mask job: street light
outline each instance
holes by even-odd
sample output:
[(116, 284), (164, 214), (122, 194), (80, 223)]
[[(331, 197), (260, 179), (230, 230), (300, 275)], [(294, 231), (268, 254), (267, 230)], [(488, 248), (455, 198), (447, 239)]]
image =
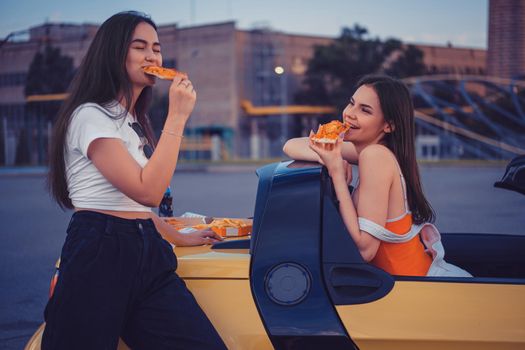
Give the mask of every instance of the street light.
[(280, 99), (282, 109), (281, 112), (281, 143), (283, 146), (287, 139), (288, 135), (288, 129), (287, 114), (285, 113), (285, 109), (287, 105), (287, 80), (286, 73), (284, 67), (280, 66), (276, 66), (273, 71), (279, 76), (280, 80)]

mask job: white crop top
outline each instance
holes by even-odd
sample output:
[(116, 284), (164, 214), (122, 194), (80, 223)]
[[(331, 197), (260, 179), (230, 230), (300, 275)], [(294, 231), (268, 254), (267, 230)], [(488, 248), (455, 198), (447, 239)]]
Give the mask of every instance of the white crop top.
[(74, 207), (78, 208), (125, 211), (148, 212), (152, 209), (143, 205), (126, 196), (110, 183), (99, 171), (87, 156), (88, 147), (93, 140), (100, 138), (120, 138), (132, 156), (142, 168), (148, 161), (142, 150), (143, 145), (139, 137), (129, 124), (135, 121), (134, 117), (126, 111), (118, 102), (115, 101), (103, 107), (94, 103), (86, 103), (79, 106), (73, 113), (67, 133), (66, 139), (65, 158), (66, 177), (70, 198)]

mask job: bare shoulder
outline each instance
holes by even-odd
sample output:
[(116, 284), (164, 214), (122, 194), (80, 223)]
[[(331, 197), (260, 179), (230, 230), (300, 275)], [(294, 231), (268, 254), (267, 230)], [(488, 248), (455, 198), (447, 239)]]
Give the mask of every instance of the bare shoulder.
[(393, 160), (392, 153), (387, 147), (379, 144), (374, 144), (366, 147), (360, 152), (359, 157), (359, 163), (364, 162), (362, 161), (369, 162), (384, 162), (388, 160)]
[(367, 146), (361, 151), (359, 155), (359, 166), (360, 172), (365, 174), (374, 173), (382, 173), (383, 175), (387, 175), (394, 174), (396, 169), (395, 158), (392, 153), (387, 147), (377, 144)]

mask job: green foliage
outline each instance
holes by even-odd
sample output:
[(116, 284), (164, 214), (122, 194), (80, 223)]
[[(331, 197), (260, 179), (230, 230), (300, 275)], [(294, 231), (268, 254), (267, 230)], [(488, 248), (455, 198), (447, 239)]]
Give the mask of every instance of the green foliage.
[[(66, 92), (74, 74), (73, 59), (67, 56), (61, 55), (60, 49), (46, 45), (43, 51), (36, 53), (30, 65), (28, 73), (24, 92), (26, 96), (44, 94), (53, 94)], [(30, 102), (26, 104), (25, 113), (25, 127), (18, 136), (15, 164), (19, 165), (31, 163), (32, 154), (38, 153), (38, 162), (41, 163), (46, 157), (47, 147), (43, 145), (47, 142), (47, 137), (43, 128), (46, 123), (53, 120), (57, 114), (62, 101), (46, 101), (44, 102)], [(34, 129), (39, 135), (37, 140), (34, 139)], [(37, 126), (33, 129), (33, 123)]]
[(38, 94), (47, 94), (62, 93), (66, 92), (74, 73), (73, 59), (68, 56), (62, 55), (59, 48), (55, 48), (47, 44), (43, 52), (37, 52), (31, 62), (26, 82), (25, 91), (26, 96)]
[(314, 55), (309, 62), (302, 88), (295, 96), (296, 103), (315, 105), (334, 105), (341, 111), (347, 103), (357, 82), (363, 75), (374, 73), (384, 73), (400, 78), (424, 73), (423, 54), (420, 50), (411, 45), (405, 47), (398, 39), (388, 39), (384, 41), (369, 36), (367, 29), (356, 24), (353, 28), (343, 28), (341, 36), (328, 46), (315, 46)]
[(412, 45), (408, 45), (403, 49), (401, 54), (392, 64), (389, 68), (385, 69), (386, 74), (400, 78), (423, 75), (426, 71), (423, 61), (423, 52), (416, 47)]

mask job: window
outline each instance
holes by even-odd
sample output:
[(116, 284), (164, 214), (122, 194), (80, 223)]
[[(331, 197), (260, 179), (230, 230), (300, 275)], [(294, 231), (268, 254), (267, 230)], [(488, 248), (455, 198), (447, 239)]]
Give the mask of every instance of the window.
[(24, 72), (19, 72), (15, 73), (10, 73), (0, 74), (0, 87), (5, 87), (18, 86), (25, 85), (26, 79), (27, 74)]
[(163, 66), (169, 68), (176, 68), (177, 66), (177, 60), (174, 58), (168, 58), (163, 60)]
[(18, 118), (22, 118), (24, 115), (24, 110), (25, 104), (0, 104), (0, 117)]

